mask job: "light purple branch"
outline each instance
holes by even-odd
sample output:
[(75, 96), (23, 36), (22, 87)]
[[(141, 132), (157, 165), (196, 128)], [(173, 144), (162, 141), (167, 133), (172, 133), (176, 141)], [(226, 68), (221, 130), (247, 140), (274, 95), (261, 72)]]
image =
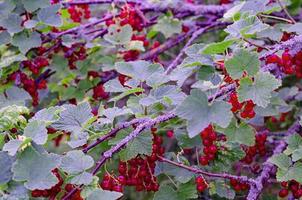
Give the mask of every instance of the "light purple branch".
[[(97, 162), (95, 167), (91, 172), (94, 176), (109, 158), (110, 159), (113, 155), (113, 154), (117, 153), (123, 149), (128, 143), (136, 137), (143, 131), (152, 127), (157, 124), (164, 122), (176, 117), (176, 115), (174, 114), (164, 114), (154, 119), (150, 119), (145, 122), (142, 123), (136, 127), (136, 129), (123, 139), (117, 144), (110, 149), (102, 153), (99, 160)], [(69, 192), (62, 200), (67, 200), (71, 198), (73, 194), (77, 191), (77, 188), (75, 188)], [(83, 185), (79, 186), (82, 187)]]
[(92, 173), (93, 174), (95, 175), (96, 173), (100, 168), (106, 161), (107, 160), (112, 157), (113, 154), (118, 152), (123, 148), (132, 140), (136, 137), (143, 131), (146, 129), (148, 129), (155, 125), (169, 120), (176, 117), (176, 115), (174, 114), (165, 114), (153, 119), (147, 120), (147, 121), (137, 126), (137, 128), (131, 133), (123, 139), (116, 145), (107, 151), (106, 151), (101, 155), (100, 160), (95, 164), (97, 164), (95, 168)]
[(119, 125), (115, 128), (110, 131), (110, 132), (105, 135), (102, 136), (96, 140), (96, 141), (89, 145), (85, 148), (83, 150), (84, 153), (87, 153), (88, 151), (104, 141), (105, 141), (112, 138), (116, 136), (117, 133), (121, 130), (129, 127), (136, 124), (140, 124), (145, 122), (150, 119), (148, 118), (137, 118), (139, 119), (134, 119), (128, 122), (125, 122)]
[(292, 38), (279, 44), (277, 44), (269, 48), (270, 50), (270, 51), (262, 55), (260, 58), (261, 59), (265, 58), (270, 55), (275, 53), (280, 50), (290, 49), (288, 50), (295, 49), (302, 49), (302, 35), (300, 35)]
[[(261, 173), (255, 180), (255, 184), (253, 186), (252, 184), (246, 199), (249, 200), (257, 200), (263, 189), (264, 188), (264, 184), (268, 181), (271, 175), (275, 168), (275, 165), (269, 162), (267, 158), (267, 161), (262, 164), (263, 168), (262, 172)], [(283, 152), (286, 147), (286, 143), (284, 141), (280, 140), (279, 144), (276, 147), (273, 152), (273, 155), (275, 155)], [(288, 129), (287, 134), (287, 135), (291, 135), (299, 131), (301, 127), (299, 123), (300, 122), (296, 122)]]
[(176, 37), (168, 39), (167, 41), (158, 47), (147, 52), (148, 53), (143, 54), (138, 58), (141, 60), (149, 60), (157, 56), (161, 53), (177, 45), (184, 40), (192, 35), (197, 29), (196, 27), (192, 29), (189, 32), (181, 34)]
[(90, 0), (73, 0), (75, 1), (67, 2), (61, 2), (63, 6), (81, 5), (85, 4), (89, 5), (96, 4), (105, 4), (118, 3), (122, 4), (129, 3), (139, 4), (141, 8), (142, 11), (167, 12), (165, 11), (172, 10), (174, 14), (175, 13), (179, 13), (188, 12), (194, 15), (205, 14), (222, 15), (229, 7), (230, 9), (230, 5), (199, 5), (183, 2), (167, 4), (159, 3), (149, 3), (148, 1), (144, 0)]
[(211, 22), (213, 23), (209, 25), (204, 27), (200, 28), (192, 34), (192, 36), (185, 45), (177, 56), (171, 63), (167, 68), (166, 70), (166, 74), (169, 74), (172, 70), (176, 68), (176, 67), (181, 61), (186, 49), (191, 45), (194, 41), (195, 40), (201, 35), (205, 33), (210, 29), (217, 26), (225, 24), (226, 23), (218, 22)]
[(112, 15), (108, 15), (104, 17), (95, 21), (72, 28), (65, 31), (60, 32), (54, 35), (54, 38), (58, 38), (64, 35), (69, 34), (75, 33), (79, 31), (80, 30), (88, 28), (96, 25), (106, 21), (112, 19), (113, 16)]
[(196, 174), (201, 174), (210, 177), (226, 179), (234, 179), (239, 181), (243, 183), (247, 183), (251, 185), (254, 184), (254, 181), (251, 179), (245, 176), (239, 176), (233, 175), (226, 173), (215, 173), (207, 172), (197, 168), (188, 166), (181, 163), (175, 162), (173, 161), (160, 156), (159, 155), (160, 160), (158, 161), (163, 162), (165, 162), (173, 165), (187, 170), (192, 172)]
[(235, 91), (236, 87), (236, 83), (231, 83), (233, 84), (230, 84), (224, 87), (220, 88), (218, 92), (215, 94), (211, 96), (209, 96), (208, 101), (210, 102), (214, 100), (215, 99), (230, 93), (234, 91)]

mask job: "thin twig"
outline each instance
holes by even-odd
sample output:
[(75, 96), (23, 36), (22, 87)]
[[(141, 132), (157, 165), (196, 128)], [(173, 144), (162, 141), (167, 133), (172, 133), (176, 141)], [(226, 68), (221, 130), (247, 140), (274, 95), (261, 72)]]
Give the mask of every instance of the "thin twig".
[(197, 168), (185, 165), (181, 163), (175, 162), (166, 158), (159, 156), (158, 156), (160, 160), (158, 161), (163, 162), (165, 162), (171, 164), (180, 168), (186, 169), (187, 170), (196, 174), (200, 174), (205, 176), (218, 178), (227, 179), (234, 179), (239, 181), (243, 183), (254, 184), (254, 181), (251, 179), (245, 176), (238, 176), (225, 173), (220, 173), (222, 174), (216, 173), (207, 172)]
[(280, 5), (281, 8), (289, 18), (294, 25), (296, 22), (295, 20), (290, 14), (286, 8), (282, 3), (280, 0), (277, 0), (279, 5)]

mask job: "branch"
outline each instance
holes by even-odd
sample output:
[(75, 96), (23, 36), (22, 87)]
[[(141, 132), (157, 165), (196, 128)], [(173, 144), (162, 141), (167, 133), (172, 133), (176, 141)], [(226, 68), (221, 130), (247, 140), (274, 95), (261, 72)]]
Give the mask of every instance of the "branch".
[(282, 3), (280, 0), (277, 0), (277, 1), (281, 8), (285, 13), (291, 21), (294, 25), (296, 22), (295, 20), (290, 14), (286, 8)]
[(103, 136), (99, 138), (94, 142), (83, 149), (83, 152), (86, 153), (93, 148), (104, 141), (112, 138), (116, 136), (117, 132), (118, 132), (123, 129), (127, 128), (135, 124), (143, 123), (147, 121), (149, 119), (147, 118), (140, 118), (138, 119), (134, 119), (128, 122), (125, 122), (119, 125), (115, 128), (110, 131), (110, 132)]
[(216, 173), (207, 172), (196, 168), (188, 166), (181, 163), (175, 162), (160, 156), (157, 156), (161, 159), (158, 161), (163, 162), (165, 162), (176, 166), (187, 170), (192, 172), (196, 174), (201, 174), (210, 177), (220, 178), (225, 179), (234, 179), (244, 183), (247, 183), (251, 185), (254, 184), (254, 181), (245, 176), (238, 176), (225, 173), (220, 173), (222, 174)]
[[(137, 128), (117, 144), (110, 149), (102, 153), (102, 154), (97, 162), (95, 168), (91, 171), (94, 176), (109, 158), (110, 159), (113, 155), (114, 154), (120, 151), (132, 140), (136, 137), (143, 131), (150, 128), (155, 125), (159, 123), (164, 122), (176, 117), (176, 115), (174, 114), (165, 114), (153, 119), (147, 120), (147, 121), (137, 126)], [(79, 189), (75, 188), (69, 192), (62, 200), (67, 200), (71, 198), (74, 193)]]
[(219, 89), (219, 91), (215, 94), (209, 97), (208, 100), (210, 102), (214, 100), (215, 99), (230, 93), (231, 92), (235, 91), (236, 87), (236, 83), (232, 83), (232, 84), (226, 86)]
[(302, 49), (302, 35), (298, 35), (300, 36), (296, 36), (288, 40), (283, 42), (270, 47), (270, 51), (264, 54), (259, 58), (262, 59), (263, 59), (270, 55), (275, 53), (280, 50), (291, 49), (289, 50), (297, 48)]
[(141, 8), (141, 11), (165, 12), (169, 10), (172, 10), (174, 14), (177, 13), (181, 13), (188, 12), (194, 15), (205, 14), (221, 15), (231, 6), (226, 4), (222, 5), (199, 5), (183, 2), (169, 4), (157, 3), (149, 3), (148, 1), (144, 0), (73, 0), (75, 1), (65, 2), (61, 2), (63, 6), (68, 7), (68, 6), (77, 5), (83, 5), (88, 4), (86, 5), (99, 4), (109, 4), (113, 3), (118, 4), (118, 3), (122, 4), (129, 3), (139, 4)]
[[(249, 200), (257, 200), (263, 189), (264, 188), (264, 184), (269, 180), (271, 173), (274, 171), (275, 167), (276, 166), (268, 161), (270, 159), (268, 159), (261, 165), (263, 165), (263, 169), (261, 173), (255, 180), (255, 184), (253, 186), (252, 184), (246, 199)], [(286, 143), (285, 142), (281, 140), (274, 150), (273, 153), (273, 155), (275, 155), (283, 152), (286, 147)], [(300, 130), (301, 127), (298, 121), (289, 128), (287, 132), (287, 136), (295, 133)]]
[(214, 22), (214, 23), (209, 25), (205, 27), (203, 27), (199, 29), (193, 33), (191, 38), (190, 38), (186, 44), (182, 49), (175, 59), (173, 61), (168, 67), (166, 71), (166, 74), (169, 74), (172, 70), (176, 68), (176, 66), (180, 63), (181, 59), (182, 58), (184, 54), (186, 49), (201, 35), (208, 31), (210, 29), (216, 26), (226, 24), (224, 23), (218, 22)]
[(157, 56), (163, 52), (177, 45), (187, 38), (191, 36), (197, 29), (198, 28), (194, 28), (189, 31), (189, 32), (181, 34), (176, 37), (168, 39), (167, 41), (158, 47), (149, 51), (144, 54), (143, 54), (138, 58), (141, 60), (149, 60)]

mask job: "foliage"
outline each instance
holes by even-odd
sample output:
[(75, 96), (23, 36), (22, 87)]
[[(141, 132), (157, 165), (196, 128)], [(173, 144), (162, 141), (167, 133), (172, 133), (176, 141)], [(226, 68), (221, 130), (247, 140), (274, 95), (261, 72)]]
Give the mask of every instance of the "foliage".
[(240, 199), (244, 196), (248, 200), (275, 198), (276, 194), (281, 198), (302, 198), (302, 173), (301, 102), (302, 57), (301, 14), (297, 15), (302, 4), (297, 0), (248, 0), (244, 1), (228, 0), (201, 1), (195, 0), (145, 0), (132, 0), (127, 3), (123, 0), (73, 0), (69, 1), (49, 0), (1, 0), (0, 8), (0, 199), (60, 199), (64, 200), (125, 199), (183, 200), (190, 199)]

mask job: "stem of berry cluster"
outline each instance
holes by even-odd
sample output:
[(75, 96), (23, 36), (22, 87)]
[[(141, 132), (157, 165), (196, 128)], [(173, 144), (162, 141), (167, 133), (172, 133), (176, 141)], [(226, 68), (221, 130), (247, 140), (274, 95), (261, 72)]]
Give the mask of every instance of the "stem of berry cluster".
[(245, 176), (238, 176), (225, 173), (213, 173), (204, 171), (195, 167), (192, 167), (167, 159), (163, 157), (159, 156), (160, 160), (159, 161), (161, 162), (165, 162), (178, 167), (181, 168), (185, 169), (192, 172), (196, 174), (199, 174), (204, 175), (210, 177), (226, 179), (234, 179), (239, 181), (243, 183), (247, 183), (251, 185), (254, 184), (254, 180), (251, 179)]
[[(269, 179), (271, 175), (271, 173), (275, 171), (276, 166), (268, 161), (270, 159), (266, 159), (268, 160), (266, 161), (262, 164), (263, 166), (262, 172), (260, 174), (255, 180), (255, 184), (251, 185), (248, 195), (246, 199), (249, 200), (257, 200), (263, 189), (264, 185)], [(275, 148), (272, 156), (283, 152), (287, 145), (286, 144), (283, 140), (280, 140), (278, 145)], [(291, 135), (297, 132), (301, 129), (299, 122), (295, 122), (288, 130), (286, 134), (287, 136), (290, 135)]]

